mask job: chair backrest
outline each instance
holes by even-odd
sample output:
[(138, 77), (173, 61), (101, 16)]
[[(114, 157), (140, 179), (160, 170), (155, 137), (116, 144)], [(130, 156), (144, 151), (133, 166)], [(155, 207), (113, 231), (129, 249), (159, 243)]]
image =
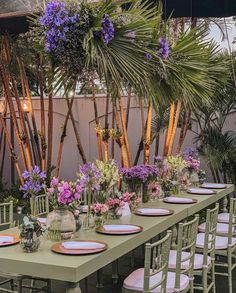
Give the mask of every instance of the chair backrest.
[(43, 216), (47, 215), (49, 212), (49, 200), (48, 195), (44, 194), (44, 195), (35, 196), (34, 198), (30, 198), (31, 211), (32, 215), (36, 217)]
[[(148, 243), (146, 244), (145, 255), (144, 281), (144, 285), (143, 292), (145, 293), (152, 292), (155, 288), (160, 287), (160, 293), (166, 293), (166, 285), (168, 269), (169, 251), (170, 251), (171, 239), (172, 232), (167, 230), (167, 235), (160, 240), (152, 244)], [(151, 277), (155, 276), (155, 275), (159, 274), (159, 278), (152, 278), (152, 282), (150, 281)], [(157, 280), (155, 284), (153, 280)]]
[(215, 244), (216, 236), (217, 224), (219, 208), (219, 204), (217, 203), (213, 209), (207, 209), (206, 220), (205, 234), (204, 238), (203, 261), (203, 266), (207, 266), (208, 262), (208, 256), (211, 256), (213, 260), (215, 253)]
[(0, 227), (9, 225), (10, 227), (14, 225), (13, 218), (13, 202), (11, 201), (8, 203), (1, 203), (0, 206)]
[[(177, 248), (176, 265), (176, 271), (175, 287), (176, 291), (180, 291), (180, 277), (181, 273), (185, 273), (191, 278), (193, 278), (194, 258), (196, 245), (196, 241), (198, 229), (199, 217), (197, 214), (192, 220), (184, 222), (185, 223), (179, 223), (178, 228)], [(187, 262), (188, 266), (183, 270), (181, 270), (181, 266), (183, 262)], [(183, 258), (182, 256), (182, 252), (188, 252), (187, 256)]]
[(236, 237), (236, 198), (231, 198), (230, 201), (229, 219), (229, 223), (228, 238), (228, 245), (232, 245), (232, 238), (235, 237)]

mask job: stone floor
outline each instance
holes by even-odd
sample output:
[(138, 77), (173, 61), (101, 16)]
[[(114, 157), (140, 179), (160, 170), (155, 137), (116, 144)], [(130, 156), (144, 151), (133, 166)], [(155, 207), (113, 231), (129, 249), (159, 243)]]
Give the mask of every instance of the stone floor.
[[(136, 251), (135, 258), (135, 268), (131, 268), (131, 258), (129, 254), (121, 258), (119, 262), (119, 279), (117, 284), (113, 284), (111, 274), (112, 276), (112, 266), (110, 265), (104, 268), (103, 276), (103, 280), (104, 288), (102, 289), (97, 289), (96, 286), (97, 279), (96, 277), (96, 273), (91, 275), (87, 278), (87, 285), (88, 283), (87, 292), (86, 292), (85, 288), (85, 281), (83, 280), (81, 284), (82, 293), (117, 293), (121, 293), (122, 282), (125, 277), (136, 268), (142, 267), (142, 261), (140, 258), (142, 251), (141, 249)], [(217, 276), (216, 285), (217, 293), (228, 293), (227, 279), (226, 277)], [(66, 284), (62, 282), (52, 281), (52, 287), (53, 293), (66, 293)], [(236, 270), (233, 276), (233, 293), (236, 293)], [(26, 289), (22, 293), (27, 293), (30, 291)], [(1, 289), (0, 292), (4, 292)]]

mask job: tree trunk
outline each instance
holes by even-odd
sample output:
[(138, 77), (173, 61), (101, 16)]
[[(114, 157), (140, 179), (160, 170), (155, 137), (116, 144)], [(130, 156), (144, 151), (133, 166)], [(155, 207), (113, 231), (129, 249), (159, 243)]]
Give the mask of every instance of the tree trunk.
[[(72, 124), (76, 139), (77, 145), (78, 150), (84, 164), (87, 162), (87, 161), (83, 148), (80, 137), (79, 133), (77, 129), (76, 124), (72, 110), (71, 108), (70, 115), (70, 116)], [(69, 102), (67, 99), (67, 105), (69, 109), (70, 104), (69, 106)]]
[[(49, 84), (48, 103), (48, 137), (47, 158), (47, 176), (49, 177), (51, 173), (52, 161), (52, 156), (53, 138), (53, 98), (52, 87), (51, 83), (52, 83), (51, 77), (49, 77)], [(51, 72), (50, 74), (52, 74)]]
[(123, 132), (123, 137), (125, 142), (125, 146), (127, 151), (128, 160), (129, 162), (129, 166), (132, 166), (132, 160), (131, 155), (130, 146), (129, 142), (128, 137), (126, 126), (124, 111), (123, 106), (123, 98), (121, 97), (120, 96), (119, 101), (120, 115), (122, 128)]
[(127, 101), (126, 114), (126, 129), (128, 130), (129, 115), (130, 111), (131, 97), (131, 88), (129, 88), (128, 91)]
[[(114, 159), (115, 145), (115, 139), (116, 138), (112, 137), (111, 144), (111, 158)], [(115, 128), (115, 121), (114, 108), (114, 104), (112, 107), (112, 130), (116, 129)]]
[(105, 128), (105, 133), (104, 133), (102, 138), (104, 147), (104, 158), (106, 163), (109, 159), (108, 143), (109, 139), (109, 125), (108, 121), (109, 105), (109, 96), (108, 94), (106, 98), (106, 102), (105, 119), (105, 125), (104, 130)]
[(188, 130), (188, 126), (190, 122), (191, 116), (191, 110), (189, 110), (188, 116), (186, 111), (185, 109), (183, 116), (183, 122), (181, 128), (179, 140), (177, 148), (177, 153), (180, 153), (181, 149), (182, 146), (186, 137), (187, 132)]
[(114, 114), (116, 125), (117, 130), (120, 134), (119, 143), (120, 141), (121, 153), (122, 163), (125, 168), (129, 168), (129, 161), (127, 153), (127, 150), (125, 145), (125, 141), (123, 133), (121, 133), (121, 129), (120, 126), (118, 113), (116, 103), (116, 101), (113, 102), (114, 108)]
[(173, 127), (174, 119), (175, 107), (175, 103), (173, 102), (170, 107), (170, 111), (168, 127), (166, 131), (164, 147), (163, 156), (166, 156), (168, 152), (168, 149), (170, 141), (172, 131)]
[[(136, 156), (135, 162), (136, 162), (135, 165), (138, 163), (139, 158), (140, 155), (142, 150), (145, 150), (144, 149), (143, 145), (144, 147), (145, 135), (145, 126), (144, 115), (144, 111), (143, 100), (139, 100), (139, 104), (141, 117), (141, 121), (142, 137), (142, 144), (140, 142), (138, 152)], [(143, 162), (145, 162), (145, 152), (143, 151)], [(140, 150), (141, 145), (142, 145), (142, 149), (141, 148)], [(137, 162), (136, 159), (137, 159), (138, 159)]]
[(144, 160), (144, 164), (149, 164), (150, 156), (150, 149), (151, 135), (151, 131), (152, 113), (152, 104), (153, 103), (149, 102), (147, 118), (146, 131), (145, 139), (144, 150), (145, 156)]
[(182, 101), (178, 100), (176, 110), (174, 122), (171, 135), (169, 144), (168, 149), (168, 155), (170, 155), (172, 153), (173, 149), (174, 141), (176, 134), (176, 132), (178, 124), (181, 108), (181, 102)]

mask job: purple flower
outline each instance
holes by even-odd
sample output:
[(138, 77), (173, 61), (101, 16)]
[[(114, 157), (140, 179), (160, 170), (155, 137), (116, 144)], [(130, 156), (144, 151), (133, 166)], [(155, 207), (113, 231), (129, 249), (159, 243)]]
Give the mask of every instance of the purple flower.
[(156, 165), (145, 165), (141, 164), (127, 169), (125, 168), (120, 168), (120, 172), (121, 172), (123, 176), (126, 181), (135, 180), (141, 182), (145, 182), (150, 180), (158, 176), (159, 176), (159, 171)]
[(22, 175), (25, 181), (25, 182), (21, 187), (20, 185), (20, 190), (24, 192), (23, 197), (34, 196), (35, 196), (41, 192), (43, 190), (44, 186), (44, 181), (46, 177), (46, 173), (45, 172), (41, 172), (39, 167), (37, 166), (33, 166), (30, 171), (24, 171)]
[(145, 53), (145, 57), (147, 60), (151, 60), (152, 59), (152, 55), (148, 53)]
[(58, 178), (53, 177), (50, 184), (52, 186), (57, 186), (59, 182)]
[(87, 163), (80, 167), (78, 177), (79, 175), (79, 182), (82, 188), (86, 190), (89, 189), (93, 191), (95, 190), (99, 190), (100, 189), (100, 185), (99, 183), (101, 175), (98, 169), (94, 163)]
[(107, 14), (105, 14), (102, 19), (102, 30), (99, 32), (101, 36), (104, 43), (107, 44), (114, 38), (114, 33), (115, 31), (113, 23)]
[(169, 45), (167, 41), (164, 37), (161, 37), (159, 41), (160, 46), (159, 53), (158, 55), (165, 60), (168, 58), (169, 54)]

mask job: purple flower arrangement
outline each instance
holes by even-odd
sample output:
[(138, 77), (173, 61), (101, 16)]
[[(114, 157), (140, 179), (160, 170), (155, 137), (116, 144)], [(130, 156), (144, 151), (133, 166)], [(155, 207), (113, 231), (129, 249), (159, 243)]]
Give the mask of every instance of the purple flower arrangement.
[(102, 30), (100, 31), (102, 39), (105, 44), (108, 44), (114, 37), (114, 33), (115, 31), (113, 23), (109, 17), (108, 14), (105, 14), (102, 19)]
[(28, 197), (32, 197), (37, 195), (41, 192), (43, 191), (45, 185), (44, 183), (46, 178), (46, 174), (45, 172), (41, 172), (40, 168), (37, 166), (33, 166), (30, 171), (24, 171), (22, 175), (25, 182), (20, 188), (20, 190), (24, 192), (23, 196), (24, 198)]
[(160, 178), (164, 178), (167, 175), (168, 169), (166, 160), (163, 157), (159, 156), (155, 156), (154, 158), (154, 162), (159, 171), (159, 176)]
[(159, 169), (154, 165), (147, 165), (141, 164), (127, 169), (125, 168), (120, 168), (120, 172), (121, 172), (126, 182), (133, 181), (134, 181), (137, 183), (144, 183), (150, 180), (154, 179), (159, 176)]
[(76, 28), (76, 24), (79, 18), (79, 14), (75, 12), (69, 10), (65, 3), (55, 0), (47, 3), (47, 5), (43, 16), (40, 17), (39, 21), (41, 25), (45, 27), (46, 31), (45, 32), (46, 43), (45, 46), (46, 50), (50, 53), (55, 53), (59, 55), (63, 54), (66, 49), (65, 45), (66, 45), (68, 41), (68, 34)]
[(200, 161), (199, 159), (197, 150), (194, 148), (190, 147), (186, 149), (185, 150), (182, 155), (187, 164), (187, 167), (190, 172), (194, 171), (198, 171), (200, 168)]
[(100, 182), (101, 174), (97, 167), (94, 163), (87, 163), (80, 167), (78, 175), (79, 181), (81, 186), (84, 190), (93, 191), (99, 191), (100, 187)]
[(74, 182), (59, 181), (58, 178), (53, 177), (50, 183), (50, 188), (47, 189), (47, 192), (51, 200), (54, 207), (60, 207), (58, 206), (66, 207), (74, 205), (78, 205), (81, 197), (82, 188), (79, 183), (79, 182), (74, 183)]
[(160, 47), (159, 52), (159, 56), (165, 60), (168, 58), (169, 54), (169, 45), (167, 41), (164, 37), (161, 37), (159, 41)]

